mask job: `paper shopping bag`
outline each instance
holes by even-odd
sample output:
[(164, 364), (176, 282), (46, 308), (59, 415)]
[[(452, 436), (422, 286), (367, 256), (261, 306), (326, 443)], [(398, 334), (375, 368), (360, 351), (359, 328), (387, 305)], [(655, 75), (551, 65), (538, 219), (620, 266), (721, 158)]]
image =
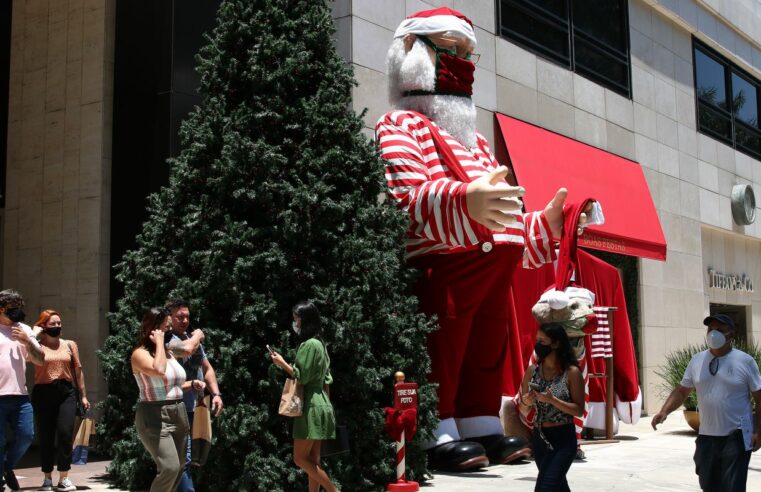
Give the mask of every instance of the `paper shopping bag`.
[(87, 464), (88, 460), (90, 435), (94, 432), (94, 423), (92, 418), (87, 417), (81, 420), (79, 427), (77, 431), (73, 442), (72, 459), (72, 464), (81, 465)]
[(211, 446), (212, 431), (210, 413), (209, 409), (210, 405), (211, 397), (207, 395), (199, 399), (194, 412), (193, 423), (191, 434), (192, 441), (191, 444), (191, 464), (195, 466), (203, 466), (207, 461)]
[(279, 414), (288, 417), (297, 417), (302, 415), (303, 409), (303, 386), (294, 379), (288, 378), (285, 382), (279, 406)]

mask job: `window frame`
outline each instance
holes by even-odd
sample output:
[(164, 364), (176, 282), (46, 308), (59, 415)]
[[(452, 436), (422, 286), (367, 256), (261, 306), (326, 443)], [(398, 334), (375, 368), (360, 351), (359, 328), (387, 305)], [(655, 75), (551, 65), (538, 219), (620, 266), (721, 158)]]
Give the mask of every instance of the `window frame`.
[[(497, 0), (495, 4), (496, 12), (496, 32), (498, 36), (520, 46), (525, 49), (546, 60), (561, 66), (599, 85), (632, 100), (632, 83), (631, 44), (629, 24), (628, 0), (615, 0), (622, 4), (624, 53), (618, 48), (596, 38), (582, 29), (574, 26), (573, 17), (573, 0), (563, 0), (567, 14), (567, 19), (562, 19), (555, 14), (543, 9), (538, 5), (521, 5), (518, 0)], [(565, 20), (568, 59), (562, 54), (547, 49), (530, 39), (503, 26), (500, 18), (504, 3), (519, 10), (524, 14), (545, 23), (553, 23), (561, 26)], [(626, 87), (606, 75), (576, 63), (576, 36), (582, 42), (593, 50), (626, 66)]]
[[(761, 142), (761, 104), (761, 81), (697, 38), (693, 35), (692, 40), (693, 86), (695, 94), (695, 106), (696, 128), (698, 132), (721, 142), (757, 160), (761, 160), (761, 144), (757, 150), (737, 142), (737, 128), (754, 136)], [(729, 110), (700, 99), (698, 92), (698, 81), (696, 57), (697, 50), (722, 66), (724, 71), (723, 75), (725, 87), (725, 97)], [(756, 88), (756, 114), (757, 122), (755, 127), (736, 117), (734, 107), (733, 75), (737, 75)], [(714, 131), (710, 128), (701, 126), (701, 111), (704, 107), (729, 120), (730, 134), (729, 138)]]

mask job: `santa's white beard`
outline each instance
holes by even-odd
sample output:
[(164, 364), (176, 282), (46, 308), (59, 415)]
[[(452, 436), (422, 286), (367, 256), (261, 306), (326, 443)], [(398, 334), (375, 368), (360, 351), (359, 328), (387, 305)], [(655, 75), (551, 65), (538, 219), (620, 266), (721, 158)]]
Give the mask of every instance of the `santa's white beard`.
[(471, 98), (449, 95), (419, 95), (403, 97), (403, 92), (416, 90), (433, 91), (435, 86), (435, 67), (431, 60), (425, 45), (417, 39), (409, 52), (405, 53), (402, 40), (397, 38), (392, 45), (387, 56), (387, 65), (389, 76), (389, 100), (395, 108), (417, 111), (427, 116), (439, 126), (464, 145), (471, 148), (477, 146), (476, 129), (476, 107)]

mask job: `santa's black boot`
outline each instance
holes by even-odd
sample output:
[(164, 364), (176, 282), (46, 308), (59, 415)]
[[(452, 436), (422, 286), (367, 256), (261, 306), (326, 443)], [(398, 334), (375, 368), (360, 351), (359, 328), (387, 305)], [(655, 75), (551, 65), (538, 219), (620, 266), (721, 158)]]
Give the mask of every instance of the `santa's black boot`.
[(531, 449), (528, 443), (525, 439), (518, 437), (499, 435), (489, 435), (485, 436), (468, 438), (469, 440), (480, 444), (485, 448), (490, 464), (506, 464), (530, 457), (531, 455)]
[(453, 441), (433, 447), (427, 451), (429, 468), (435, 470), (442, 471), (459, 472), (477, 469), (489, 465), (489, 459), (483, 446), (479, 443), (467, 441)]

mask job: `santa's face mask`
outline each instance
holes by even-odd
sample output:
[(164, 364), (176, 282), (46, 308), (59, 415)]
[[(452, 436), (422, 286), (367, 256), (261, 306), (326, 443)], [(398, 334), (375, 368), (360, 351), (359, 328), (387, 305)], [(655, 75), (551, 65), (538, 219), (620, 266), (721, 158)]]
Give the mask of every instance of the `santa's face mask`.
[(442, 95), (452, 95), (464, 97), (471, 97), (474, 78), (475, 64), (470, 59), (470, 55), (464, 58), (457, 55), (455, 50), (442, 48), (438, 46), (425, 36), (419, 35), (417, 37), (434, 51), (436, 57), (435, 64), (435, 70), (436, 82), (434, 92), (424, 91), (409, 91), (404, 93), (404, 96), (417, 95), (429, 95), (433, 94)]

